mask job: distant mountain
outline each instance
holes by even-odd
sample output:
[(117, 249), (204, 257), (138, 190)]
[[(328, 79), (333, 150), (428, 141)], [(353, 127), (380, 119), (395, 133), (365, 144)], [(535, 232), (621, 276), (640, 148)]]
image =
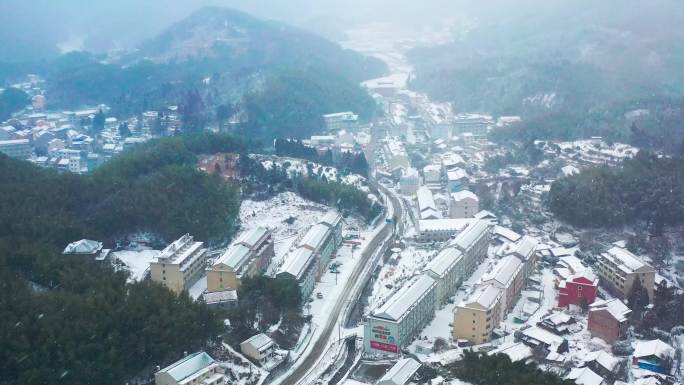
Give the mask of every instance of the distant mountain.
[[(249, 135), (262, 137), (285, 136), (305, 137), (322, 128), (322, 114), (343, 110), (354, 110), (366, 119), (374, 115), (375, 103), (359, 85), (361, 81), (383, 75), (387, 69), (382, 62), (342, 48), (338, 45), (315, 35), (282, 23), (262, 20), (232, 9), (208, 7), (197, 11), (185, 19), (173, 25), (156, 37), (143, 43), (137, 51), (117, 59), (85, 53), (71, 53), (31, 69), (46, 76), (48, 86), (47, 99), (50, 107), (67, 108), (104, 103), (110, 104), (115, 114), (124, 116), (172, 104), (183, 106), (189, 96), (202, 99), (191, 103), (201, 108), (196, 126), (217, 120), (228, 111), (242, 111), (248, 120), (243, 128)], [(223, 114), (217, 114), (217, 108), (222, 108)], [(4, 70), (16, 70), (15, 65)]]
[(384, 64), (379, 60), (361, 55), (353, 51), (343, 49), (337, 44), (316, 35), (281, 22), (262, 20), (237, 10), (217, 7), (205, 7), (195, 12), (185, 19), (173, 25), (156, 37), (143, 43), (133, 58), (149, 60), (158, 63), (181, 62), (197, 60), (214, 61), (228, 67), (264, 69), (277, 68), (299, 69), (314, 65), (327, 67), (337, 73), (357, 82), (381, 75), (385, 69)]
[[(534, 12), (520, 13), (513, 16), (497, 14), (483, 17), (478, 26), (463, 39), (443, 46), (416, 49), (410, 55), (416, 69), (412, 87), (429, 93), (436, 98), (453, 102), (458, 111), (483, 111), (498, 114), (522, 114), (531, 122), (546, 129), (544, 133), (552, 136), (565, 137), (606, 134), (614, 139), (631, 140), (630, 121), (624, 117), (629, 111), (645, 108), (655, 111), (681, 105), (679, 101), (684, 95), (684, 78), (680, 75), (684, 60), (684, 8), (678, 0), (658, 0), (647, 2), (635, 0), (614, 0), (600, 1), (579, 0), (554, 2), (553, 6), (541, 7)], [(649, 122), (637, 122), (649, 126)]]

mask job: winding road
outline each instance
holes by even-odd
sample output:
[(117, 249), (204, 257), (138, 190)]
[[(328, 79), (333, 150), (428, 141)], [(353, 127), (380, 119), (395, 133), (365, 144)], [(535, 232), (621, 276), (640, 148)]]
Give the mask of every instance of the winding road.
[[(327, 322), (318, 337), (313, 343), (313, 347), (297, 362), (295, 362), (296, 368), (274, 383), (282, 385), (297, 385), (317, 363), (319, 359), (326, 349), (331, 335), (336, 328), (338, 320), (344, 309), (345, 305), (354, 294), (357, 282), (367, 265), (378, 248), (383, 247), (385, 242), (390, 242), (395, 238), (390, 236), (393, 231), (393, 224), (382, 222), (383, 229), (377, 232), (364, 249), (361, 254), (362, 260), (355, 267), (351, 275), (345, 284), (342, 292), (337, 301)], [(372, 182), (373, 186), (381, 191), (387, 197), (392, 207), (392, 213), (397, 217), (397, 234), (403, 234), (403, 219), (404, 212), (400, 200), (391, 192), (383, 186)]]

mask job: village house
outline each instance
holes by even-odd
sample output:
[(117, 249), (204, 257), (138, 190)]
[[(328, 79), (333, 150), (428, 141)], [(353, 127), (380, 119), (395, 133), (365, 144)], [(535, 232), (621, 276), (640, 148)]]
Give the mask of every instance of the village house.
[(620, 299), (611, 299), (597, 301), (590, 305), (589, 310), (587, 327), (592, 336), (600, 338), (611, 344), (616, 342), (624, 337), (626, 333), (628, 325), (628, 318), (631, 311)]
[(206, 385), (223, 385), (225, 380), (225, 369), (218, 364), (214, 359), (205, 352), (196, 352), (162, 369), (158, 370), (155, 374), (155, 385), (195, 385), (199, 384)]

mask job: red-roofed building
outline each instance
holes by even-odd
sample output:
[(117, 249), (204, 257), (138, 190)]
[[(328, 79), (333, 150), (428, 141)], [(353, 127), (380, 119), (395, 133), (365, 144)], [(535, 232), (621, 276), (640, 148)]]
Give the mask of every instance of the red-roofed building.
[(560, 282), (559, 287), (559, 307), (566, 307), (570, 305), (581, 305), (582, 301), (585, 300), (587, 305), (591, 304), (596, 300), (598, 283), (598, 278), (588, 269), (578, 274), (575, 274)]

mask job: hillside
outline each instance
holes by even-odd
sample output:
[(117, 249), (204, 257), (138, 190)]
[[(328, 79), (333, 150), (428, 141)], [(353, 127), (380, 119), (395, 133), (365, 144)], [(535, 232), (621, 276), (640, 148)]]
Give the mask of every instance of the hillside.
[[(363, 80), (383, 75), (386, 67), (382, 62), (348, 50), (317, 36), (282, 23), (262, 20), (231, 9), (210, 7), (201, 9), (140, 46), (136, 53), (115, 59), (83, 52), (64, 55), (48, 63), (38, 63), (27, 67), (47, 77), (47, 98), (50, 108), (71, 108), (102, 103), (111, 105), (115, 115), (125, 116), (171, 104), (188, 105), (188, 95), (199, 95), (200, 116), (200, 125), (218, 120), (217, 107), (243, 113), (248, 123), (243, 127), (248, 135), (269, 138), (283, 135), (305, 137), (322, 127), (322, 114), (344, 110), (354, 110), (367, 120), (374, 114), (375, 103), (358, 84)], [(0, 73), (16, 74), (16, 66), (0, 66)]]
[[(479, 24), (462, 39), (444, 46), (415, 49), (410, 57), (416, 68), (416, 76), (412, 83), (412, 88), (428, 92), (437, 99), (451, 101), (459, 111), (479, 111), (502, 115), (513, 114), (525, 117), (531, 130), (545, 129), (538, 134), (561, 138), (595, 135), (603, 135), (614, 140), (633, 140), (630, 130), (634, 115), (629, 112), (640, 109), (649, 109), (651, 116), (642, 115), (635, 123), (655, 137), (652, 144), (673, 152), (672, 144), (655, 141), (671, 124), (661, 122), (668, 119), (672, 109), (681, 109), (684, 96), (684, 80), (679, 74), (684, 58), (684, 48), (681, 37), (684, 32), (684, 10), (679, 2), (672, 0), (659, 0), (647, 3), (634, 0), (622, 1), (613, 0), (599, 2), (583, 0), (579, 1), (560, 1), (552, 7), (541, 7), (535, 13), (521, 13), (505, 16), (491, 14), (483, 16)], [(677, 140), (684, 141), (684, 134), (679, 133)]]

